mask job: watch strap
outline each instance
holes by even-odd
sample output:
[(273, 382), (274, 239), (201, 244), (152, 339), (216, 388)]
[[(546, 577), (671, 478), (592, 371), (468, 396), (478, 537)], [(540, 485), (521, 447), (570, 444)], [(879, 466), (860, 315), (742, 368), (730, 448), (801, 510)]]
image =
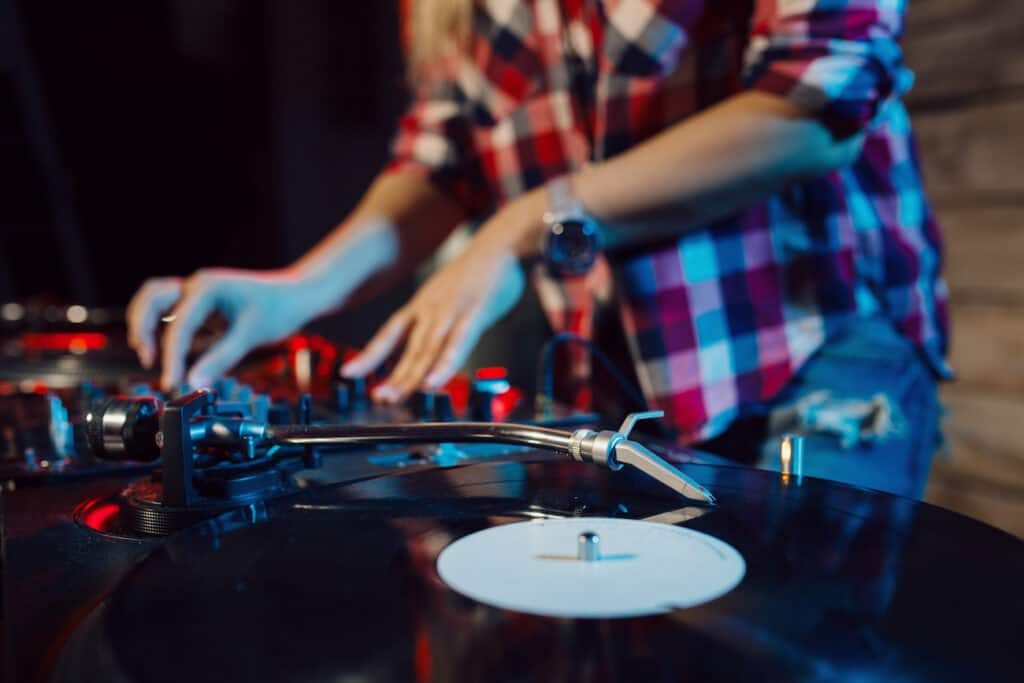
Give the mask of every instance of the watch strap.
[(548, 201), (548, 210), (545, 215), (545, 222), (549, 224), (568, 218), (584, 219), (585, 215), (584, 207), (575, 194), (572, 184), (572, 177), (569, 173), (555, 178), (547, 183)]

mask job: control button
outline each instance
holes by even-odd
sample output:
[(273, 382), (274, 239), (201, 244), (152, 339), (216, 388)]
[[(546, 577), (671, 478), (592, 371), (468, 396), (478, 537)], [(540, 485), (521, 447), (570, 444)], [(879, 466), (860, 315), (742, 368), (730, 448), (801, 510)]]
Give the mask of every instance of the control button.
[(502, 368), (482, 368), (477, 371), (476, 376), (472, 384), (469, 399), (469, 409), (470, 419), (474, 421), (490, 421), (494, 420), (494, 414), (492, 402), (495, 397), (504, 394), (509, 391), (511, 387), (507, 378), (507, 372)]
[(342, 416), (350, 410), (350, 402), (349, 389), (347, 385), (339, 382), (333, 386), (333, 402), (332, 406), (335, 412)]
[(369, 397), (367, 387), (367, 382), (365, 377), (357, 377), (353, 378), (345, 378), (341, 380), (348, 390), (349, 404), (353, 409), (358, 409), (365, 408), (369, 401)]
[(455, 420), (454, 408), (451, 396), (446, 392), (440, 392), (435, 395), (434, 402), (433, 417), (435, 421), (442, 422), (450, 422)]
[(268, 422), (268, 416), (271, 403), (269, 395), (263, 394), (257, 394), (250, 403), (250, 410), (252, 418), (261, 422)]
[(290, 407), (287, 401), (279, 400), (271, 404), (268, 410), (267, 421), (273, 425), (284, 425), (291, 424), (292, 420)]
[(413, 415), (414, 419), (421, 421), (430, 421), (434, 419), (434, 414), (437, 394), (426, 391), (416, 391), (407, 402), (407, 406)]
[(300, 396), (299, 403), (299, 423), (303, 425), (308, 425), (312, 424), (312, 397), (309, 393), (305, 393)]
[(238, 385), (237, 379), (231, 377), (223, 377), (214, 381), (213, 388), (220, 400), (236, 400), (234, 393)]

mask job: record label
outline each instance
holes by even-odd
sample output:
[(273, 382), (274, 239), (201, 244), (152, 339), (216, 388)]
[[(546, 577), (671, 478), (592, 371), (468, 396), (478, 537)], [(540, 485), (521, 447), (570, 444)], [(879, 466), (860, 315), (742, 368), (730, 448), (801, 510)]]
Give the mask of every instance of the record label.
[(745, 561), (735, 548), (713, 537), (687, 528), (658, 523), (616, 518), (589, 517), (537, 520), (491, 527), (461, 538), (445, 548), (437, 559), (437, 572), (450, 588), (471, 598), (496, 607), (544, 616), (583, 618), (616, 618), (659, 614), (675, 609), (695, 606), (722, 596), (739, 584), (745, 573)]

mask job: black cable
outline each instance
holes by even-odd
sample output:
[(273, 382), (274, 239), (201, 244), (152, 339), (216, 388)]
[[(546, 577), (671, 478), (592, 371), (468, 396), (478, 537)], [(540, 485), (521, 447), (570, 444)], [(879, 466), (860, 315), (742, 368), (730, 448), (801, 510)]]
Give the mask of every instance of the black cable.
[(554, 400), (554, 364), (555, 350), (563, 343), (570, 342), (582, 345), (589, 352), (592, 357), (597, 359), (605, 370), (635, 404), (646, 410), (648, 406), (647, 402), (640, 390), (632, 384), (605, 353), (591, 341), (575, 334), (566, 332), (556, 335), (546, 342), (542, 350), (537, 373), (538, 398), (549, 403)]

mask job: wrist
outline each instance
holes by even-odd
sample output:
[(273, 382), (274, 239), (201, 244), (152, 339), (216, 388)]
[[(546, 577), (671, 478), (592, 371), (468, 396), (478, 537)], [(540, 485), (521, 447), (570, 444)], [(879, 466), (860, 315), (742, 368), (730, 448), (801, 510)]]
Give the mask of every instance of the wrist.
[(546, 188), (542, 186), (522, 195), (506, 205), (485, 224), (478, 234), (481, 243), (487, 248), (512, 251), (520, 258), (535, 256), (539, 251), (540, 242), (545, 230), (543, 216), (547, 208)]

